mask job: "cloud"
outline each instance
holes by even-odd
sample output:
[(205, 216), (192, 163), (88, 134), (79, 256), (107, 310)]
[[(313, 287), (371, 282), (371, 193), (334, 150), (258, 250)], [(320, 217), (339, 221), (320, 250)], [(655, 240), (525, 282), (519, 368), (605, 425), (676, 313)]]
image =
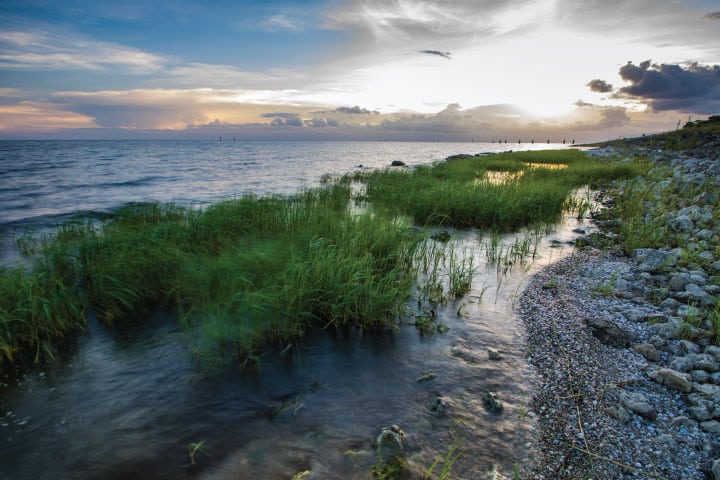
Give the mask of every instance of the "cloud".
[(720, 20), (720, 11), (716, 11), (718, 12), (710, 12), (705, 14), (704, 17), (705, 18), (712, 20)]
[(76, 69), (94, 71), (122, 70), (123, 73), (143, 74), (160, 71), (167, 60), (160, 56), (115, 43), (92, 40), (79, 35), (68, 33), (56, 33), (36, 31), (0, 30), (0, 68), (16, 70), (47, 70)]
[(607, 93), (613, 90), (613, 86), (609, 83), (603, 80), (599, 79), (593, 79), (589, 83), (585, 84), (590, 88), (591, 91), (602, 93)]
[(652, 64), (649, 60), (636, 65), (630, 62), (620, 68), (620, 75), (622, 79), (630, 83), (630, 85), (620, 88), (617, 97), (637, 100), (650, 106), (654, 111), (673, 110), (678, 110), (700, 114), (712, 114), (720, 110), (720, 65), (705, 66), (694, 63), (684, 66), (673, 64)]
[(98, 126), (92, 117), (68, 110), (48, 102), (28, 101), (22, 101), (15, 104), (7, 105), (0, 105), (0, 132), (44, 132), (56, 130), (62, 128), (93, 128)]
[(428, 54), (439, 56), (445, 58), (449, 60), (451, 59), (451, 52), (444, 52), (436, 50), (420, 50), (419, 53), (423, 53)]
[(274, 119), (269, 123), (273, 126), (282, 126), (301, 127), (303, 126), (303, 122), (300, 114), (294, 113), (279, 112), (277, 113), (265, 113), (261, 115), (264, 118), (270, 118)]
[(357, 105), (353, 107), (339, 107), (334, 110), (334, 112), (350, 114), (355, 115), (363, 115), (376, 114), (380, 113), (376, 111), (371, 111), (367, 109), (359, 107)]

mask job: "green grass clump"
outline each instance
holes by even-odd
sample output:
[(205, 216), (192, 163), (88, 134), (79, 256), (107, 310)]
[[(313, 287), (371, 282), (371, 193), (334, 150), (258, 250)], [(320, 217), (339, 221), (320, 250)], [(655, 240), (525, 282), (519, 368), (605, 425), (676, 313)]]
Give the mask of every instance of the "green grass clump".
[(71, 230), (63, 226), (53, 238), (45, 240), (40, 258), (30, 274), (18, 268), (0, 271), (0, 349), (6, 361), (14, 361), (16, 352), (33, 347), (38, 352), (84, 325), (86, 305), (93, 309), (101, 320), (112, 325), (136, 320), (160, 305), (178, 309), (200, 356), (213, 361), (252, 355), (259, 346), (270, 341), (295, 339), (310, 327), (356, 325), (367, 330), (392, 327), (413, 284), (412, 259), (418, 236), (410, 235), (408, 225), (398, 220), (369, 214), (355, 215), (348, 208), (350, 191), (346, 184), (340, 183), (288, 197), (246, 197), (219, 203), (202, 212), (165, 204), (136, 204), (120, 210), (113, 218), (95, 228), (88, 226)]
[[(367, 198), (374, 207), (409, 216), (418, 224), (492, 229), (498, 231), (513, 231), (528, 225), (553, 223), (559, 219), (573, 190), (581, 186), (636, 176), (643, 170), (639, 164), (625, 163), (602, 163), (577, 150), (507, 153), (495, 155), (457, 158), (431, 166), (419, 167), (410, 172), (389, 170), (365, 173), (355, 177), (367, 183)], [(492, 181), (488, 172), (506, 172), (506, 180)]]

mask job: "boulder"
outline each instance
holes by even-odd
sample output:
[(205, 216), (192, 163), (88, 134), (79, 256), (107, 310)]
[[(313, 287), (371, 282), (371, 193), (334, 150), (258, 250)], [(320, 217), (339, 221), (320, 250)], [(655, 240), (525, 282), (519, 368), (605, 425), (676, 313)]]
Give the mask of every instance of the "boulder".
[(632, 257), (639, 270), (645, 272), (656, 272), (665, 267), (669, 267), (674, 265), (680, 253), (678, 250), (661, 250), (649, 248), (640, 248), (642, 249), (637, 249), (632, 252)]
[(650, 331), (654, 334), (659, 336), (665, 339), (672, 339), (677, 338), (680, 332), (681, 326), (679, 320), (675, 319), (670, 319), (669, 321), (664, 323), (656, 324), (650, 326)]
[(399, 167), (406, 166), (406, 163), (402, 161), (398, 160), (394, 160), (391, 162), (391, 166), (395, 167)]
[(593, 335), (602, 343), (616, 347), (627, 347), (630, 343), (630, 335), (619, 327), (614, 323), (608, 320), (595, 318), (586, 318), (585, 321), (587, 325), (591, 327)]
[(638, 392), (619, 391), (618, 397), (623, 406), (629, 410), (649, 420), (655, 420), (657, 417), (657, 412), (646, 397), (642, 394)]
[(638, 344), (633, 347), (637, 352), (650, 361), (657, 362), (661, 361), (662, 357), (662, 353), (656, 348), (652, 344), (646, 343), (641, 343), (643, 344)]
[(404, 456), (403, 439), (405, 435), (401, 428), (396, 425), (383, 427), (376, 440), (376, 448), (378, 455), (378, 459), (379, 463), (392, 465), (399, 463)]
[(692, 389), (692, 384), (690, 375), (668, 368), (662, 368), (657, 371), (657, 373), (663, 384), (669, 388), (675, 389), (684, 392), (689, 393)]

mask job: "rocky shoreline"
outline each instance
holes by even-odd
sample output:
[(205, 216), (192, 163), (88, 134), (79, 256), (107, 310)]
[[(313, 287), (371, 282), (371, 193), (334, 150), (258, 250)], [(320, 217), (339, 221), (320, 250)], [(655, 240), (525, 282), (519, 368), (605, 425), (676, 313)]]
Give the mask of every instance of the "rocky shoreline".
[(689, 152), (602, 149), (597, 155), (645, 155), (652, 163), (647, 180), (646, 221), (666, 230), (680, 245), (633, 249), (630, 256), (622, 254), (615, 229), (621, 220), (610, 218), (598, 223), (602, 233), (586, 241), (590, 245), (536, 274), (521, 297), (517, 307), (527, 329), (528, 359), (540, 379), (533, 407), (538, 420), (539, 438), (527, 477), (534, 479), (594, 478), (599, 479), (720, 479), (720, 349), (717, 345), (720, 281), (720, 226), (717, 221), (720, 180), (720, 152), (715, 144)]

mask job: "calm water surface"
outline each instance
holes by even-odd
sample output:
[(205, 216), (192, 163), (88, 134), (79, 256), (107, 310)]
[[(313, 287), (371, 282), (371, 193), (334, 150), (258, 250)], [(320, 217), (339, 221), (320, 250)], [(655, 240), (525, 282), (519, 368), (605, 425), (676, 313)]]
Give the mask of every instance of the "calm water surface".
[[(444, 455), (454, 441), (463, 451), (452, 478), (483, 478), (493, 466), (511, 478), (514, 465), (524, 463), (534, 426), (532, 416), (525, 415), (532, 396), (533, 377), (526, 364), (522, 331), (512, 307), (530, 272), (570, 252), (570, 247), (552, 248), (550, 240), (570, 241), (578, 221), (571, 218), (540, 240), (536, 262), (502, 273), (484, 263), (483, 236), (477, 231), (452, 232), (458, 251), (477, 259), (472, 292), (440, 308), (437, 314), (451, 329), (445, 334), (420, 336), (415, 328), (404, 323), (396, 334), (367, 335), (353, 329), (313, 332), (296, 345), (268, 349), (262, 356), (259, 374), (243, 373), (236, 367), (209, 373), (195, 362), (184, 333), (170, 312), (158, 311), (138, 327), (111, 331), (90, 317), (88, 332), (55, 364), (0, 378), (0, 478), (24, 479), (167, 478), (196, 478), (287, 479), (307, 471), (301, 478), (371, 479), (373, 440), (383, 425), (398, 424), (404, 429), (409, 468), (420, 479), (437, 455)], [(378, 144), (251, 144), (208, 142), (1, 142), (0, 222), (7, 231), (31, 225), (40, 229), (78, 211), (109, 212), (126, 202), (153, 199), (202, 204), (248, 191), (286, 193), (317, 184), (324, 173), (345, 173), (359, 167), (382, 168), (397, 159), (412, 164), (426, 163), (457, 153), (488, 151), (499, 145), (386, 143)], [(491, 414), (482, 407), (481, 397), (494, 390), (506, 405), (503, 414)], [(503, 360), (490, 361), (486, 348), (499, 349)], [(442, 414), (429, 408), (439, 396), (446, 407)], [(419, 376), (435, 373), (435, 380), (418, 383)], [(508, 245), (518, 237), (510, 234), (502, 240)]]

